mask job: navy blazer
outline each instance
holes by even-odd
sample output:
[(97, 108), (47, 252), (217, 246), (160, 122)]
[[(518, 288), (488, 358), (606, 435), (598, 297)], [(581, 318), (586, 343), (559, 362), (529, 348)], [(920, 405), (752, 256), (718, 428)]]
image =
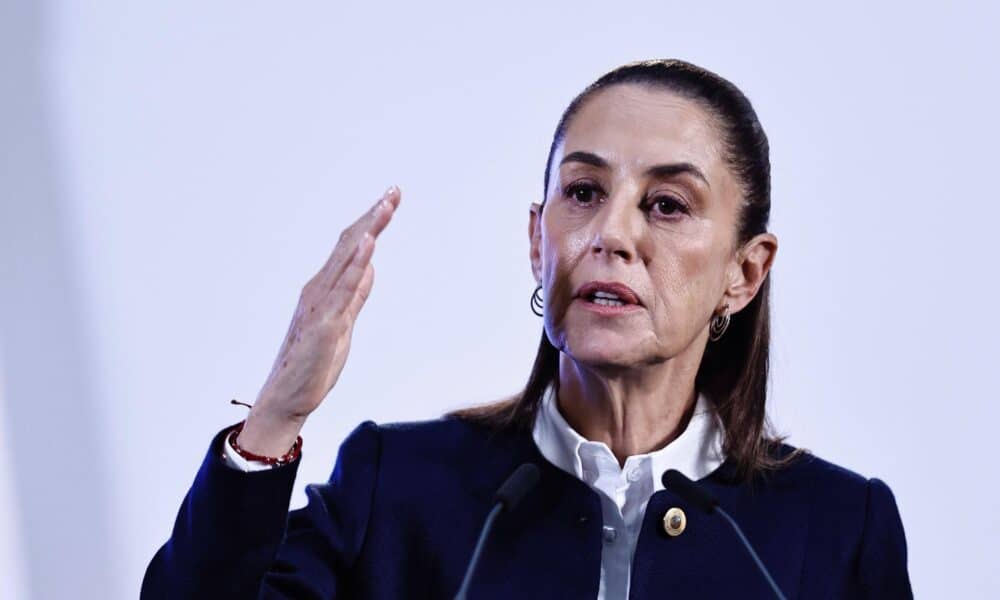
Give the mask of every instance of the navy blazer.
[[(308, 506), (288, 512), (298, 462), (266, 471), (246, 473), (227, 466), (220, 457), (226, 429), (215, 436), (193, 484), (182, 503), (171, 536), (147, 566), (140, 598), (304, 598), (452, 598), (456, 592), (497, 488), (523, 462), (534, 462), (542, 473), (538, 484), (512, 512), (500, 515), (484, 551), (468, 596), (472, 598), (597, 598), (602, 548), (602, 516), (599, 496), (588, 485), (543, 459), (529, 432), (496, 432), (451, 417), (432, 421), (386, 425), (363, 422), (343, 441), (329, 482), (307, 486)], [(881, 479), (869, 479), (809, 454), (787, 467), (751, 484), (738, 482), (730, 460), (700, 481), (738, 522), (787, 598), (913, 598), (907, 571), (904, 531), (892, 491)], [(720, 516), (704, 514), (667, 489), (654, 493), (647, 506), (632, 565), (630, 598), (773, 598), (772, 592), (728, 524)], [(669, 507), (681, 507), (688, 517), (685, 530), (674, 538), (663, 532), (662, 519)]]

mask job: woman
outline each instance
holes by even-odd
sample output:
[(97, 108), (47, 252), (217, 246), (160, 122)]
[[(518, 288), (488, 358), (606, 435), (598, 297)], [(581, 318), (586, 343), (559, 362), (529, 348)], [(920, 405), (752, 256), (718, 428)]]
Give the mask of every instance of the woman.
[(373, 285), (373, 245), (401, 201), (395, 187), (343, 233), (327, 264), (307, 283), (278, 358), (245, 422), (218, 433), (181, 508), (171, 537), (152, 560), (143, 583), (143, 598), (369, 598), (454, 597), (497, 489), (523, 462), (536, 464), (541, 476), (517, 507), (499, 515), (469, 584), (470, 598), (689, 598), (774, 597), (775, 592), (726, 520), (700, 511), (680, 487), (665, 488), (660, 476), (671, 468), (698, 482), (742, 528), (777, 588), (789, 598), (910, 598), (905, 536), (890, 488), (787, 445), (769, 434), (765, 411), (769, 332), (769, 273), (778, 245), (769, 231), (770, 181), (767, 139), (748, 100), (730, 82), (683, 60), (630, 63), (603, 76), (572, 101), (557, 127), (546, 164), (543, 202), (530, 205), (530, 263), (537, 283), (531, 305), (545, 322), (533, 371), (523, 392), (511, 399), (426, 422), (385, 425), (364, 422), (344, 440), (329, 482), (307, 487), (308, 507), (287, 513), (304, 422), (337, 381), (348, 353), (353, 324)]

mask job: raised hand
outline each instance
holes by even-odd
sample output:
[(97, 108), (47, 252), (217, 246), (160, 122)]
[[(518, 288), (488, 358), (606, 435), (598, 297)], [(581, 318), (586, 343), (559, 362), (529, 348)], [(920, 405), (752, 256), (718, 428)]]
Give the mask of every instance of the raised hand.
[(389, 222), (402, 197), (398, 188), (392, 185), (373, 206), (341, 233), (337, 243), (325, 264), (303, 287), (294, 315), (271, 372), (261, 390), (238, 439), (239, 444), (251, 452), (267, 456), (281, 456), (290, 449), (309, 414), (317, 408), (335, 384), (345, 364), (356, 319), (372, 288), (374, 271), (371, 261), (376, 239)]

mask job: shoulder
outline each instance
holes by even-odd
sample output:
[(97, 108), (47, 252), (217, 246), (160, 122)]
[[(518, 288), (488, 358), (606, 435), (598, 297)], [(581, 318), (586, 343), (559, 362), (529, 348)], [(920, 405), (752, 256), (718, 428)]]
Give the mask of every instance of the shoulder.
[(481, 428), (451, 417), (442, 417), (429, 420), (378, 424), (371, 420), (360, 423), (343, 440), (338, 451), (329, 483), (343, 485), (350, 493), (371, 497), (379, 490), (384, 494), (409, 494), (412, 490), (427, 489), (427, 485), (447, 481), (460, 481), (478, 465), (488, 463), (483, 450), (490, 445), (490, 433)]
[(492, 445), (505, 440), (510, 441), (511, 433), (492, 429), (455, 417), (445, 416), (433, 419), (380, 423), (366, 421), (360, 424), (349, 434), (345, 443), (359, 437), (377, 439), (379, 445), (386, 450), (404, 449), (413, 457), (450, 452), (460, 448), (467, 449)]
[(452, 416), (431, 419), (400, 422), (378, 423), (366, 421), (357, 426), (347, 437), (341, 447), (341, 453), (348, 457), (358, 454), (351, 449), (360, 448), (370, 457), (375, 456), (380, 469), (407, 470), (431, 468), (453, 470), (474, 464), (484, 466), (493, 463), (498, 456), (513, 456), (524, 452), (527, 444), (532, 443), (530, 433), (500, 430)]
[[(813, 514), (823, 520), (829, 520), (842, 528), (845, 522), (853, 522), (861, 535), (877, 530), (884, 532), (891, 530), (902, 536), (902, 527), (895, 497), (889, 485), (881, 478), (867, 475), (819, 456), (809, 451), (803, 451), (786, 466), (765, 476), (765, 488), (778, 493), (788, 492), (790, 496), (806, 502), (813, 508)], [(775, 453), (778, 458), (790, 456), (798, 449), (793, 446), (782, 443)]]
[[(849, 557), (855, 571), (856, 582), (864, 597), (912, 598), (907, 567), (907, 545), (905, 533), (895, 495), (888, 484), (881, 478), (864, 474), (810, 453), (803, 453), (773, 477), (771, 489), (795, 490), (789, 496), (809, 514), (809, 540), (816, 547), (836, 550), (839, 555)], [(778, 451), (779, 456), (787, 456), (795, 451), (795, 447), (783, 443)], [(787, 503), (785, 515), (794, 510)]]
[(802, 449), (782, 442), (772, 453), (773, 458), (784, 459), (794, 456), (787, 465), (765, 475), (766, 479), (773, 480), (774, 485), (786, 485), (803, 486), (854, 495), (865, 492), (873, 479), (855, 470), (818, 455), (807, 449)]
[(371, 487), (371, 509), (391, 522), (413, 518), (419, 520), (428, 515), (451, 511), (457, 514), (488, 501), (499, 485), (519, 464), (532, 459), (532, 439), (530, 433), (498, 430), (451, 416), (427, 420), (376, 424), (370, 420), (361, 424), (345, 439), (333, 470), (364, 472)]

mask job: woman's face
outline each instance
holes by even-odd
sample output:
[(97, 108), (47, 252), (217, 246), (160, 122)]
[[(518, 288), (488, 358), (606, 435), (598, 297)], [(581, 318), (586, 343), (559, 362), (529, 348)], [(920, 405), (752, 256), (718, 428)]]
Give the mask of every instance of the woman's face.
[[(679, 355), (694, 352), (698, 363), (707, 340), (710, 318), (726, 304), (734, 314), (753, 298), (773, 258), (777, 242), (771, 234), (761, 234), (742, 249), (736, 248), (737, 222), (742, 195), (737, 181), (722, 157), (721, 139), (709, 115), (697, 103), (660, 88), (619, 83), (592, 95), (571, 119), (563, 141), (553, 154), (549, 187), (540, 220), (538, 203), (532, 204), (530, 217), (531, 259), (534, 276), (543, 284), (546, 332), (554, 345), (580, 362), (610, 368), (659, 363)], [(582, 287), (591, 282), (621, 283), (635, 293), (634, 304), (610, 308), (591, 301)]]

